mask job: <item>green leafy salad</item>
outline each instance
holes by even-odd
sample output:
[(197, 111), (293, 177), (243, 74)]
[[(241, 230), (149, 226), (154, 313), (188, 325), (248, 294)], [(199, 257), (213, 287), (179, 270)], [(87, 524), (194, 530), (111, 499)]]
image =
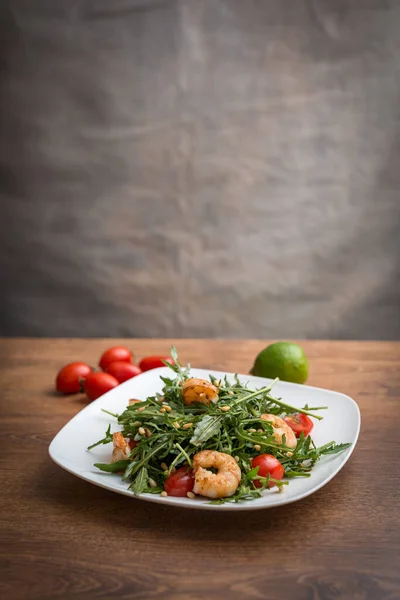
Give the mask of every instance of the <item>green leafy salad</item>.
[(171, 377), (161, 376), (164, 386), (162, 391), (142, 401), (132, 399), (123, 413), (119, 415), (104, 410), (117, 420), (121, 430), (112, 434), (110, 425), (103, 439), (89, 446), (88, 450), (102, 444), (113, 444), (110, 464), (96, 463), (96, 468), (109, 473), (120, 473), (135, 495), (150, 493), (165, 496), (206, 497), (216, 504), (256, 499), (270, 488), (281, 491), (292, 477), (309, 477), (314, 465), (322, 456), (336, 454), (348, 448), (350, 444), (337, 444), (333, 441), (317, 448), (310, 435), (313, 425), (312, 417), (318, 421), (323, 418), (315, 412), (327, 407), (294, 408), (270, 394), (276, 380), (269, 385), (252, 391), (242, 384), (237, 375), (230, 382), (227, 377), (220, 380), (210, 375), (209, 381), (190, 377), (190, 366), (181, 367), (176, 350), (172, 348), (171, 353), (174, 363), (165, 365), (171, 369)]

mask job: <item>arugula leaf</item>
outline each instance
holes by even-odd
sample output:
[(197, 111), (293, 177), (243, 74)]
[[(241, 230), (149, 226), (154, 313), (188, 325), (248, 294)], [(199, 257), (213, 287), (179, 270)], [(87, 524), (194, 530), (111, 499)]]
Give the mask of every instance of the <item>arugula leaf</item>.
[(178, 354), (175, 346), (171, 346), (170, 354), (175, 363), (178, 363)]
[(133, 482), (128, 488), (133, 491), (136, 496), (140, 495), (144, 490), (147, 486), (148, 475), (148, 471), (146, 467), (142, 467), (137, 474)]
[(198, 423), (190, 440), (190, 444), (191, 443), (198, 446), (220, 432), (221, 426), (222, 416), (217, 416), (205, 415)]
[(91, 445), (86, 449), (89, 450), (90, 450), (99, 445), (103, 444), (107, 444), (112, 442), (113, 440), (113, 436), (111, 433), (111, 425), (109, 425), (105, 435), (105, 438)]
[(113, 473), (124, 472), (128, 465), (131, 461), (129, 460), (121, 460), (116, 462), (108, 464), (102, 463), (95, 463), (94, 466), (101, 470), (105, 472)]
[(319, 455), (331, 455), (339, 453), (348, 448), (351, 446), (351, 443), (346, 443), (336, 444), (335, 442), (331, 442), (331, 443), (319, 448), (317, 448), (317, 451)]

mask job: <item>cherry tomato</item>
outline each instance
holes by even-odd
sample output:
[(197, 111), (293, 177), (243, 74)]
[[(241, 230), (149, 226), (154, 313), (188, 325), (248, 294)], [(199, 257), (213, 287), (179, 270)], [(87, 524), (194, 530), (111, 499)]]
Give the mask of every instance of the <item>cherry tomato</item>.
[(99, 362), (99, 365), (102, 370), (106, 370), (109, 365), (113, 362), (120, 361), (131, 363), (132, 361), (132, 354), (128, 348), (120, 346), (107, 349), (102, 355)]
[(158, 356), (147, 356), (140, 361), (139, 366), (142, 371), (145, 371), (165, 366), (163, 362), (164, 361), (170, 364), (174, 364), (174, 360), (170, 357)]
[(301, 413), (297, 413), (285, 417), (284, 420), (291, 428), (295, 433), (298, 438), (302, 432), (304, 432), (304, 436), (308, 436), (311, 431), (313, 427), (313, 422), (308, 416)]
[(131, 450), (135, 448), (137, 446), (138, 442), (132, 439), (129, 439), (128, 444)]
[[(282, 465), (277, 458), (272, 455), (268, 454), (262, 454), (254, 458), (253, 457), (251, 464), (252, 468), (259, 466), (258, 475), (265, 478), (269, 474), (272, 479), (281, 480), (284, 475), (284, 469)], [(256, 487), (261, 487), (262, 485), (261, 480), (254, 480), (253, 482)], [(267, 487), (272, 487), (277, 484), (271, 482)]]
[(81, 362), (74, 362), (64, 366), (59, 372), (56, 379), (56, 387), (57, 391), (66, 394), (79, 392), (81, 389), (81, 381), (85, 379), (92, 371), (91, 367), (85, 363)]
[(119, 384), (118, 380), (110, 374), (101, 372), (96, 372), (89, 375), (86, 379), (84, 383), (84, 389), (87, 396), (90, 400), (94, 400), (106, 393), (108, 391), (118, 386)]
[(105, 372), (111, 375), (117, 379), (121, 383), (138, 375), (142, 373), (141, 369), (137, 366), (131, 363), (121, 361), (117, 361), (109, 364), (105, 371)]
[(178, 469), (167, 478), (164, 483), (164, 489), (169, 496), (187, 497), (187, 492), (192, 492), (194, 485), (194, 476), (193, 471), (189, 470), (188, 466), (185, 466)]

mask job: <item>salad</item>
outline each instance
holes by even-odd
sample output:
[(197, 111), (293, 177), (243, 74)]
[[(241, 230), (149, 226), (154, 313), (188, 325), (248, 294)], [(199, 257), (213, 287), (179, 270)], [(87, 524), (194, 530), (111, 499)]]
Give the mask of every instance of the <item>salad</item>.
[(190, 377), (190, 365), (183, 367), (179, 362), (176, 350), (171, 348), (172, 364), (165, 363), (171, 370), (171, 377), (160, 376), (164, 384), (162, 392), (143, 400), (132, 399), (123, 413), (118, 415), (102, 409), (118, 421), (121, 430), (112, 434), (110, 424), (104, 438), (88, 447), (88, 451), (101, 444), (113, 444), (110, 463), (95, 463), (96, 468), (109, 473), (120, 473), (135, 495), (147, 493), (194, 498), (198, 496), (208, 498), (214, 504), (256, 499), (272, 488), (282, 491), (292, 477), (310, 477), (313, 466), (322, 456), (336, 454), (348, 448), (350, 443), (337, 444), (333, 441), (317, 448), (310, 434), (314, 425), (312, 419), (323, 419), (316, 412), (327, 407), (313, 407), (295, 408), (272, 396), (271, 391), (277, 379), (263, 388), (251, 390), (240, 382), (237, 376), (231, 381), (226, 377), (220, 381), (210, 375), (208, 381)]

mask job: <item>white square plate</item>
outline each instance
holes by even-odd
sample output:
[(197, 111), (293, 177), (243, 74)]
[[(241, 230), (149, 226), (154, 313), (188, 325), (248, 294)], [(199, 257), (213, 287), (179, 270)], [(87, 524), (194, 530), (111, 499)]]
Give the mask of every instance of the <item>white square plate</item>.
[[(212, 505), (208, 499), (193, 499), (173, 497), (164, 497), (152, 494), (141, 494), (139, 499), (188, 508), (199, 508), (213, 510), (248, 510), (272, 507), (285, 504), (299, 500), (315, 492), (331, 480), (345, 464), (353, 451), (358, 438), (360, 426), (360, 413), (356, 402), (348, 396), (333, 391), (285, 382), (277, 382), (271, 394), (300, 409), (306, 404), (310, 406), (327, 406), (329, 409), (318, 412), (324, 417), (322, 421), (314, 421), (312, 436), (316, 445), (321, 446), (333, 440), (338, 443), (351, 442), (351, 447), (337, 455), (323, 457), (314, 467), (310, 478), (293, 478), (280, 494), (276, 488), (264, 492), (261, 498), (249, 501)], [(67, 471), (91, 483), (118, 493), (135, 498), (134, 494), (128, 490), (129, 483), (123, 482), (120, 475), (101, 472), (93, 466), (93, 463), (110, 463), (112, 448), (111, 444), (98, 446), (91, 451), (85, 449), (102, 438), (110, 422), (112, 432), (119, 430), (117, 421), (102, 411), (103, 408), (119, 415), (125, 409), (130, 398), (144, 399), (162, 390), (163, 384), (159, 375), (172, 374), (168, 366), (146, 372), (123, 383), (87, 406), (67, 423), (50, 444), (49, 451), (52, 460)], [(269, 384), (270, 380), (248, 375), (239, 375), (240, 382), (247, 384), (252, 390)], [(197, 369), (191, 369), (191, 376), (207, 379), (210, 373), (218, 379), (226, 375), (222, 372)], [(231, 379), (233, 374), (225, 374)]]

